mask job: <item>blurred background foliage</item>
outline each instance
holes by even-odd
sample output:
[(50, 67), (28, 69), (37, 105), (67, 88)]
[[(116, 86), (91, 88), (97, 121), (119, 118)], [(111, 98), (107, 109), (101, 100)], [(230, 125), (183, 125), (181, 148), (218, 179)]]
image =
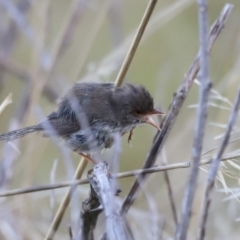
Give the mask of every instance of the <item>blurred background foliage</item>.
[[(134, 1), (130, 0), (89, 0), (0, 0), (0, 104), (10, 92), (14, 102), (0, 115), (0, 132), (35, 124), (55, 109), (59, 97), (76, 81), (114, 81), (122, 63), (124, 57), (148, 3), (147, 0)], [(198, 17), (196, 0), (163, 0), (158, 3), (126, 77), (126, 82), (145, 85), (154, 97), (156, 106), (167, 112), (174, 93), (182, 81), (197, 53), (199, 44), (198, 35)], [(61, 144), (41, 137), (41, 134), (33, 134), (12, 143), (0, 144), (0, 186), (2, 190), (39, 185), (72, 179), (73, 173), (80, 159), (77, 155), (68, 152)], [(205, 136), (203, 153), (219, 145), (240, 79), (240, 0), (233, 0), (234, 8), (225, 28), (218, 39), (210, 55), (211, 79), (214, 88), (220, 94), (212, 93), (209, 109), (209, 116)], [(42, 239), (66, 190), (60, 189), (53, 192), (48, 191), (0, 199), (0, 239)], [(135, 204), (128, 214), (128, 218), (136, 239), (159, 239), (154, 231), (154, 226), (159, 230), (164, 220), (163, 239), (171, 239), (174, 235), (174, 225), (165, 182), (162, 173), (157, 173), (150, 176)], [(219, 180), (214, 196), (207, 228), (207, 239), (239, 239), (240, 232), (239, 223), (240, 218), (239, 191), (239, 170), (226, 163), (221, 169)], [(161, 164), (163, 159), (170, 163), (190, 161), (198, 95), (198, 85), (195, 83), (188, 97), (159, 158), (156, 164)], [(127, 171), (140, 168), (145, 160), (151, 146), (156, 131), (150, 126), (144, 126), (135, 130), (130, 147), (127, 142), (127, 136), (122, 139), (119, 171)], [(179, 213), (189, 169), (168, 171), (177, 207)], [(195, 239), (199, 213), (207, 175), (205, 166), (200, 174), (194, 205), (192, 220), (189, 233), (189, 239)], [(73, 212), (77, 210), (71, 205), (70, 211), (66, 214), (55, 239), (62, 237), (68, 240), (67, 229), (73, 220)], [(209, 24), (213, 23), (226, 2), (222, 0), (209, 0)], [(133, 178), (119, 180), (119, 185), (122, 190), (119, 200), (120, 204), (130, 188)], [(78, 199), (85, 200), (89, 187), (86, 185), (78, 188)], [(239, 141), (229, 146), (228, 153), (238, 153)], [(103, 153), (103, 158), (110, 162), (114, 154), (114, 149)], [(102, 232), (104, 218), (100, 217), (96, 235)], [(239, 128), (237, 124), (231, 139), (239, 137)], [(213, 151), (206, 157), (212, 157)], [(82, 202), (78, 201), (78, 209)], [(89, 164), (88, 169), (93, 167)]]

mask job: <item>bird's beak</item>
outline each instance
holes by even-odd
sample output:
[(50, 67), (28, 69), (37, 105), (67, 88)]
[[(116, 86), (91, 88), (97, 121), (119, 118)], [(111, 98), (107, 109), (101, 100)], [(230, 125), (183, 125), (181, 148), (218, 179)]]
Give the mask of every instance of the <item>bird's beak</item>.
[(145, 121), (145, 122), (151, 125), (156, 128), (160, 131), (161, 131), (160, 127), (154, 122), (153, 118), (149, 115), (147, 115), (147, 117), (146, 115), (144, 119)]
[(155, 122), (151, 116), (152, 115), (166, 115), (162, 112), (154, 109), (149, 113), (147, 113), (149, 114), (145, 116), (145, 122), (151, 125), (156, 128), (160, 131), (161, 131), (161, 129)]
[(155, 109), (154, 109), (148, 114), (151, 115), (164, 115), (166, 114), (162, 112)]

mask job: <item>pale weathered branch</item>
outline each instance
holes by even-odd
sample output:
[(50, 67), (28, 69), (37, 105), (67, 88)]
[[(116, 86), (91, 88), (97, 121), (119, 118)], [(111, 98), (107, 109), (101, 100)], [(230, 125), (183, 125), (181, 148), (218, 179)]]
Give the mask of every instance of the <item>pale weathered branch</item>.
[(129, 234), (129, 228), (126, 227), (125, 220), (121, 216), (119, 211), (117, 208), (115, 201), (115, 191), (111, 182), (111, 176), (109, 172), (109, 168), (107, 162), (102, 162), (95, 165), (92, 171), (92, 177), (89, 177), (89, 181), (97, 196), (102, 205), (106, 219), (106, 233), (107, 239), (124, 240), (133, 239), (131, 232), (131, 230)]
[(191, 216), (191, 211), (196, 189), (196, 185), (203, 143), (205, 128), (207, 120), (208, 110), (208, 100), (212, 85), (210, 80), (209, 73), (209, 64), (208, 41), (208, 33), (209, 29), (208, 20), (208, 9), (207, 0), (198, 0), (199, 29), (200, 49), (199, 53), (200, 61), (200, 69), (199, 78), (201, 84), (199, 90), (199, 96), (197, 113), (197, 117), (195, 129), (192, 152), (192, 165), (188, 182), (186, 187), (184, 196), (182, 204), (181, 215), (181, 219), (179, 225), (177, 229), (176, 238), (178, 240), (185, 240), (187, 236), (187, 233)]
[[(90, 191), (88, 199), (84, 200), (82, 206), (82, 211), (81, 215), (82, 219), (82, 230), (81, 232), (82, 240), (93, 240), (94, 238), (94, 230), (96, 226), (97, 220), (99, 215), (102, 211), (102, 209), (98, 208), (102, 205), (101, 204), (97, 195), (95, 191), (92, 187), (92, 185), (90, 185)], [(88, 173), (88, 179), (91, 183), (91, 178)]]

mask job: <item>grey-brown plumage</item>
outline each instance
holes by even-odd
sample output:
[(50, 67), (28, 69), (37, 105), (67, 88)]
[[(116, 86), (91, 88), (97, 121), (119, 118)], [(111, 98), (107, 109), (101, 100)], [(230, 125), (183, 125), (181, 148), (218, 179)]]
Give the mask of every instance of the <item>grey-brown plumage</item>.
[(0, 135), (0, 141), (10, 141), (24, 136), (30, 133), (35, 132), (42, 131), (45, 136), (58, 136), (64, 139), (68, 147), (74, 151), (81, 153), (85, 152), (88, 153), (111, 147), (114, 140), (114, 134), (118, 133), (122, 135), (130, 131), (137, 126), (144, 123), (149, 123), (157, 128), (150, 116), (154, 114), (163, 114), (154, 109), (152, 97), (144, 87), (131, 84), (125, 84), (120, 87), (115, 87), (113, 83), (95, 83), (81, 82), (75, 84), (67, 93), (63, 98), (58, 107), (57, 111), (52, 112), (44, 121), (36, 125), (13, 131)]

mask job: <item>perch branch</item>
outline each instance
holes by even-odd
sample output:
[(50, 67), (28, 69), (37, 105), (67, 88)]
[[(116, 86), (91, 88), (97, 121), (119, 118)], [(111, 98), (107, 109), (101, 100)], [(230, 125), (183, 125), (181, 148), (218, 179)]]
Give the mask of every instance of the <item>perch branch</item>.
[[(96, 226), (97, 220), (99, 215), (102, 211), (102, 210), (98, 208), (102, 205), (101, 204), (95, 191), (92, 187), (92, 185), (90, 185), (90, 193), (88, 199), (84, 200), (82, 206), (82, 238), (80, 239), (85, 240), (93, 240), (94, 238), (94, 230)], [(91, 178), (89, 174), (88, 175), (88, 181), (91, 182)]]
[(124, 240), (132, 239), (125, 225), (125, 222), (120, 215), (120, 214), (116, 207), (113, 185), (111, 183), (111, 176), (108, 170), (109, 170), (108, 164), (105, 162), (101, 162), (94, 166), (92, 173), (93, 173), (92, 177), (89, 177), (89, 181), (104, 209), (106, 220), (106, 233), (107, 239)]

